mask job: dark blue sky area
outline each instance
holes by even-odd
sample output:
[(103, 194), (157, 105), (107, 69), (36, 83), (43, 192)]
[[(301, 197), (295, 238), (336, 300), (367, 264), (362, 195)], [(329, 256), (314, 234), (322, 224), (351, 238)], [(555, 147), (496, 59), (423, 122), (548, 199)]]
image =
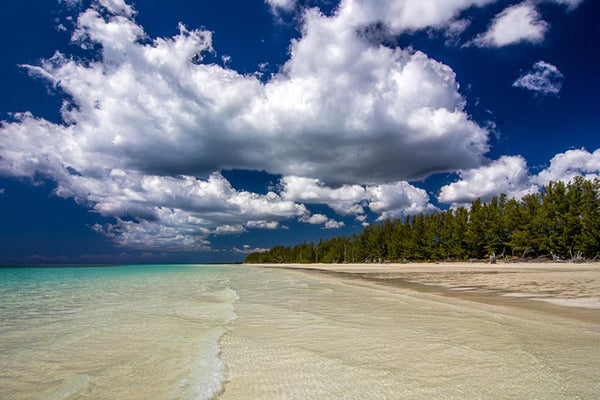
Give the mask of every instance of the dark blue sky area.
[[(591, 153), (600, 147), (600, 78), (599, 28), (600, 1), (586, 0), (572, 10), (551, 2), (542, 2), (536, 8), (540, 18), (549, 23), (542, 42), (526, 42), (500, 47), (462, 46), (486, 30), (495, 16), (520, 2), (498, 1), (481, 8), (470, 8), (460, 12), (459, 17), (472, 21), (454, 43), (448, 43), (442, 30), (426, 29), (402, 32), (387, 40), (386, 46), (418, 50), (453, 69), (460, 87), (459, 92), (466, 101), (465, 112), (480, 126), (489, 128), (490, 151), (485, 156), (490, 162), (504, 156), (523, 156), (532, 175), (547, 167), (552, 157), (567, 150), (585, 148)], [(302, 222), (295, 216), (278, 219), (278, 229), (258, 229), (246, 224), (243, 231), (228, 234), (204, 233), (203, 239), (210, 242), (210, 250), (181, 250), (123, 245), (92, 227), (114, 224), (117, 216), (135, 221), (135, 215), (101, 215), (93, 210), (94, 200), (77, 202), (71, 197), (58, 197), (54, 193), (59, 177), (37, 172), (32, 178), (0, 170), (0, 263), (120, 263), (143, 262), (221, 262), (240, 261), (246, 255), (239, 250), (316, 240), (360, 231), (363, 221), (374, 223), (380, 215), (363, 202), (365, 213), (362, 220), (353, 215), (336, 214), (326, 203), (302, 203), (310, 215), (318, 214), (345, 224), (337, 229), (324, 229), (324, 225)], [(289, 60), (291, 39), (301, 40), (301, 10), (307, 6), (317, 6), (327, 15), (333, 15), (337, 2), (300, 2), (292, 13), (279, 10), (274, 13), (266, 2), (258, 0), (197, 1), (174, 0), (167, 2), (135, 1), (136, 23), (144, 29), (149, 39), (178, 35), (179, 21), (191, 29), (212, 30), (214, 52), (205, 54), (204, 64), (213, 63), (249, 76), (261, 71), (264, 84)], [(70, 40), (77, 16), (95, 3), (48, 0), (3, 1), (0, 5), (0, 121), (14, 121), (12, 113), (29, 111), (35, 116), (62, 125), (60, 111), (62, 102), (69, 98), (60, 87), (30, 76), (21, 64), (38, 65), (57, 51), (80, 60), (101, 60), (100, 48), (84, 49)], [(270, 164), (258, 171), (224, 167), (221, 173), (234, 189), (265, 196), (270, 190), (281, 194), (280, 173), (266, 171)], [(556, 66), (562, 76), (562, 86), (557, 94), (547, 94), (513, 86), (513, 82), (530, 71), (538, 60)], [(411, 183), (414, 187), (427, 190), (432, 206), (447, 208), (438, 198), (441, 187), (459, 179), (459, 174), (448, 170)], [(2, 136), (0, 144), (0, 161), (12, 150), (11, 136)]]

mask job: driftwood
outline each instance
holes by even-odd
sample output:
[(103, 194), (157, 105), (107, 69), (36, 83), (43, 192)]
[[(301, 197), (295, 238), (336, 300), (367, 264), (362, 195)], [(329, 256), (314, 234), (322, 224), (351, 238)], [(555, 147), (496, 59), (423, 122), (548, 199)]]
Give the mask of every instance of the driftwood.
[(572, 257), (572, 262), (575, 263), (583, 263), (587, 261), (582, 255), (579, 251), (575, 257)]
[(526, 248), (523, 253), (521, 257), (523, 259), (525, 259), (525, 257), (528, 251), (532, 250), (534, 248), (530, 246), (531, 247)]

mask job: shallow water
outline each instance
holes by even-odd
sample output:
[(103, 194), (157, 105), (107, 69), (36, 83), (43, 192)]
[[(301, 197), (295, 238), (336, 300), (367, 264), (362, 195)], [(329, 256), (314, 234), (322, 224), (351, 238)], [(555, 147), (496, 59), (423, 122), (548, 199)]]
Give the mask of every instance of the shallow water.
[(600, 393), (600, 325), (592, 324), (518, 308), (509, 308), (372, 284), (358, 280), (299, 271), (274, 271), (265, 269), (250, 273), (243, 286), (235, 286), (240, 299), (235, 305), (238, 316), (222, 339), (223, 359), (228, 367), (228, 380), (219, 399), (305, 399), (309, 398), (330, 399), (474, 399), (597, 399)]
[(105, 268), (31, 269), (2, 269), (0, 279), (0, 399), (367, 399), (470, 399), (474, 398), (565, 399), (597, 399), (600, 392), (600, 325), (523, 309), (484, 304), (319, 274), (296, 271), (217, 266), (129, 266)]
[(207, 399), (220, 391), (225, 367), (219, 357), (218, 341), (229, 322), (235, 318), (233, 303), (237, 297), (230, 286), (228, 273), (223, 268), (168, 266), (127, 266), (129, 267), (87, 268), (3, 269), (0, 273), (0, 399)]

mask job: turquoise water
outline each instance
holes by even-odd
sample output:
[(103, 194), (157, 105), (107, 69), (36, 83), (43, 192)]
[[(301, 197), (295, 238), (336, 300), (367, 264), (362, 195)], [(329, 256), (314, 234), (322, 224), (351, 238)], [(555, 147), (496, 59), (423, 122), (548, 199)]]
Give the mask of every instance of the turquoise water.
[(465, 399), (597, 399), (600, 392), (600, 325), (523, 309), (485, 304), (400, 288), (384, 287), (360, 280), (298, 271), (264, 269), (239, 266), (182, 266), (159, 265), (91, 268), (48, 268), (0, 269), (0, 400), (127, 399)]
[(220, 360), (218, 342), (226, 327), (235, 317), (233, 302), (238, 298), (230, 286), (230, 274), (236, 268), (155, 265), (113, 267), (0, 269), (0, 399), (56, 399), (79, 398), (100, 399), (104, 398), (207, 399), (220, 391), (224, 380), (224, 365)]

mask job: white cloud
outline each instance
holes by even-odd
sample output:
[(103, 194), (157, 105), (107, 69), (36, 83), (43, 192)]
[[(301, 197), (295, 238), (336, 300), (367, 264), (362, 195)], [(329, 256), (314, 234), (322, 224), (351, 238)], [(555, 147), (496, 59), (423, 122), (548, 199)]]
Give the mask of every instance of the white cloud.
[(276, 14), (281, 11), (289, 12), (289, 11), (293, 10), (296, 5), (296, 0), (265, 0), (266, 3), (271, 7), (272, 11)]
[[(477, 166), (488, 148), (486, 131), (468, 118), (453, 70), (421, 53), (375, 45), (356, 35), (356, 27), (347, 24), (341, 16), (326, 17), (313, 10), (307, 12), (302, 37), (291, 45), (292, 56), (281, 72), (265, 84), (254, 78), (213, 64), (191, 63), (212, 49), (210, 32), (180, 28), (182, 33), (172, 38), (159, 38), (148, 44), (140, 44), (136, 39), (144, 36), (143, 30), (130, 19), (118, 16), (106, 19), (92, 9), (80, 15), (76, 39), (101, 43), (103, 59), (97, 62), (83, 63), (59, 54), (37, 66), (29, 68), (31, 73), (49, 80), (73, 97), (63, 109), (63, 119), (74, 124), (49, 126), (43, 129), (57, 131), (81, 157), (79, 161), (87, 167), (90, 153), (103, 157), (102, 164), (125, 169), (132, 168), (146, 173), (206, 176), (214, 171), (230, 168), (263, 169), (276, 174), (306, 176), (332, 183), (378, 183), (391, 180), (422, 178), (433, 172)], [(73, 166), (80, 171), (84, 165)]]
[(63, 4), (70, 8), (74, 8), (81, 5), (82, 1), (83, 0), (58, 0), (58, 3)]
[(584, 149), (579, 149), (575, 150), (569, 150), (564, 153), (560, 153), (553, 157), (548, 168), (544, 169), (533, 178), (534, 182), (540, 185), (544, 185), (551, 181), (561, 181), (568, 182), (578, 175), (585, 177), (587, 179), (591, 179), (600, 177), (600, 148), (591, 153)]
[(538, 61), (533, 66), (531, 71), (521, 76), (514, 82), (512, 86), (530, 90), (545, 95), (556, 95), (561, 91), (563, 75), (554, 65), (542, 61)]
[(443, 33), (446, 39), (445, 44), (448, 45), (458, 45), (460, 37), (464, 31), (468, 28), (472, 21), (468, 19), (457, 19), (449, 21), (443, 29)]
[(377, 0), (343, 0), (340, 7), (340, 17), (355, 26), (362, 26), (380, 22), (384, 24), (394, 33), (401, 33), (407, 31), (412, 31), (430, 27), (441, 28), (457, 16), (463, 10), (473, 6), (484, 6), (497, 0), (409, 0), (399, 1)]
[(30, 177), (39, 172), (57, 181), (57, 195), (72, 198), (106, 216), (118, 218), (113, 225), (96, 228), (122, 245), (199, 248), (207, 247), (207, 236), (252, 228), (273, 229), (281, 221), (309, 214), (306, 207), (296, 201), (311, 202), (304, 194), (261, 195), (235, 190), (217, 171), (225, 169), (265, 170), (274, 174), (300, 176), (326, 186), (316, 197), (343, 215), (361, 215), (365, 203), (385, 216), (428, 207), (424, 195), (401, 180), (421, 178), (435, 172), (478, 167), (488, 149), (488, 131), (469, 119), (452, 69), (416, 50), (385, 47), (356, 32), (381, 21), (392, 32), (443, 26), (467, 6), (487, 4), (490, 0), (448, 0), (399, 2), (344, 0), (334, 15), (327, 17), (315, 9), (305, 11), (301, 37), (290, 44), (291, 57), (279, 73), (265, 83), (252, 74), (244, 75), (226, 67), (202, 62), (204, 53), (212, 52), (212, 32), (181, 27), (179, 34), (169, 38), (150, 38), (134, 20), (135, 10), (122, 0), (98, 0), (79, 16), (72, 41), (86, 48), (100, 47), (102, 53), (94, 60), (81, 60), (59, 53), (28, 69), (30, 74), (49, 82), (68, 95), (61, 110), (63, 122), (58, 125), (24, 112), (0, 126), (0, 175)]
[[(270, 137), (278, 137), (277, 145), (266, 143), (270, 172), (316, 178), (329, 184), (364, 183), (421, 178), (435, 171), (447, 169), (449, 165), (479, 165), (482, 154), (487, 151), (487, 131), (474, 123), (464, 111), (464, 98), (459, 94), (454, 72), (448, 67), (427, 57), (422, 53), (376, 45), (357, 35), (357, 26), (351, 25), (343, 7), (334, 17), (326, 17), (314, 9), (306, 11), (302, 38), (291, 45), (291, 58), (284, 66), (282, 72), (265, 85), (265, 95), (244, 118), (254, 131), (268, 132)], [(358, 164), (361, 168), (347, 168)], [(277, 134), (286, 131), (285, 136)]]
[(267, 229), (271, 230), (279, 228), (280, 226), (278, 221), (249, 221), (244, 225), (248, 228), (261, 229)]
[(547, 22), (543, 21), (534, 4), (526, 1), (522, 3), (508, 7), (496, 16), (486, 32), (477, 36), (470, 44), (474, 44), (483, 47), (500, 47), (514, 44), (524, 42), (538, 43), (542, 41), (549, 26)]
[(429, 196), (425, 190), (415, 187), (406, 182), (397, 182), (390, 184), (385, 184), (369, 187), (368, 190), (371, 195), (371, 201), (368, 206), (372, 211), (380, 214), (379, 220), (390, 218), (397, 218), (408, 215), (414, 215), (425, 212), (430, 212), (438, 209), (429, 202)]
[(323, 224), (329, 220), (330, 219), (326, 216), (322, 214), (315, 214), (308, 217), (308, 216), (301, 219), (303, 223), (304, 222), (311, 224)]
[(328, 187), (317, 179), (291, 176), (282, 177), (280, 184), (281, 188), (281, 195), (284, 200), (312, 204), (326, 204), (340, 215), (360, 214), (364, 212), (363, 208), (359, 203), (369, 197), (368, 193), (364, 187), (359, 185), (346, 185), (336, 188), (332, 188)]
[(232, 252), (237, 253), (247, 254), (256, 252), (260, 253), (268, 251), (270, 249), (264, 248), (254, 248), (247, 244), (244, 244), (241, 249), (236, 247), (232, 248)]
[(568, 11), (569, 10), (573, 10), (579, 6), (585, 0), (546, 0), (546, 1), (555, 3), (567, 6)]
[(246, 229), (241, 225), (221, 225), (223, 226), (219, 226), (215, 229), (213, 233), (219, 235), (238, 234), (246, 232)]
[(460, 180), (442, 187), (438, 199), (442, 203), (450, 204), (454, 206), (467, 204), (478, 198), (488, 201), (493, 197), (505, 192), (509, 198), (513, 197), (519, 199), (528, 194), (540, 192), (542, 186), (546, 185), (551, 181), (560, 181), (569, 182), (576, 176), (582, 176), (587, 179), (600, 178), (600, 149), (590, 153), (586, 150), (580, 149), (560, 153), (553, 157), (548, 167), (542, 170), (536, 175), (530, 175), (525, 159), (521, 156), (504, 156), (483, 167), (459, 172)]
[(4, 194), (5, 193), (5, 189), (4, 188), (0, 188), (0, 194)]
[(342, 221), (337, 221), (330, 219), (324, 224), (324, 228), (327, 229), (338, 229), (344, 226), (346, 224)]
[(364, 207), (368, 207), (374, 212), (380, 214), (379, 219), (393, 218), (431, 211), (436, 208), (429, 203), (429, 197), (424, 190), (415, 187), (405, 181), (401, 181), (387, 184), (360, 186), (362, 185), (346, 185), (336, 188), (329, 187), (316, 179), (293, 177), (282, 177), (281, 182), (281, 195), (284, 200), (313, 204), (326, 204), (340, 215), (356, 215), (359, 221), (365, 221), (359, 218), (364, 212)]
[[(372, 24), (381, 23), (394, 34), (428, 28), (443, 28), (450, 20), (455, 19), (461, 11), (473, 6), (483, 6), (494, 2), (497, 0), (405, 0), (401, 1), (379, 0), (342, 0), (338, 8), (337, 16), (342, 24), (356, 27), (367, 26)], [(290, 11), (296, 6), (298, 0), (264, 0), (275, 12), (279, 10)]]
[(526, 161), (522, 156), (504, 156), (499, 159), (492, 162), (488, 165), (475, 169), (463, 171), (459, 172), (460, 180), (442, 187), (438, 199), (442, 203), (451, 203), (460, 204), (469, 203), (478, 198), (488, 202), (494, 196), (504, 193), (511, 197), (520, 198), (529, 193), (537, 192), (537, 187), (531, 184)]
[[(94, 225), (94, 230), (103, 234), (114, 241), (118, 245), (133, 248), (145, 249), (146, 248), (161, 248), (167, 250), (194, 250), (199, 251), (210, 250), (210, 242), (206, 240), (206, 233), (193, 224), (187, 223), (180, 217), (170, 210), (160, 210), (164, 219), (159, 222), (144, 220), (137, 221), (125, 220), (118, 218), (116, 223), (102, 226), (98, 224)], [(169, 211), (173, 214), (168, 215)]]
[(126, 4), (124, 0), (98, 0), (98, 4), (105, 8), (108, 12), (117, 15), (121, 14), (130, 17), (134, 15), (135, 13), (134, 9), (130, 5)]
[(300, 218), (301, 222), (317, 225), (323, 224), (325, 229), (335, 229), (340, 228), (344, 226), (344, 222), (340, 221), (336, 221), (327, 217), (326, 215), (322, 214), (316, 214), (309, 216), (304, 216)]

